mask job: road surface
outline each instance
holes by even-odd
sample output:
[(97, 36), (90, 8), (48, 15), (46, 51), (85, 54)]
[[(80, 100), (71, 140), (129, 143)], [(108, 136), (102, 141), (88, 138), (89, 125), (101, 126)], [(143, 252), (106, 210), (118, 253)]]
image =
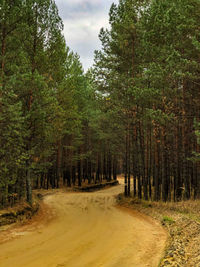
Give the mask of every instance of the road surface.
[(45, 197), (44, 202), (45, 210), (39, 215), (28, 225), (11, 229), (6, 233), (7, 241), (3, 241), (2, 236), (3, 234), (5, 240), (5, 234), (0, 233), (0, 266), (3, 267), (106, 267), (143, 267), (147, 266), (156, 267), (164, 250), (166, 241), (166, 233), (158, 223), (147, 217), (136, 212), (130, 212), (115, 207), (116, 204), (114, 196), (123, 191), (123, 185), (119, 185), (105, 190), (91, 193), (67, 193), (59, 191)]

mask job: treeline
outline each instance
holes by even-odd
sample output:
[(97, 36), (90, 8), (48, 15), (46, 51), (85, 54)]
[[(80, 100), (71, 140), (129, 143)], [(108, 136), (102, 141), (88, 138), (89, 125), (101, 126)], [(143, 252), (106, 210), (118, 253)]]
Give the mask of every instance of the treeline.
[(62, 186), (83, 185), (83, 183), (96, 183), (104, 179), (109, 181), (117, 178), (117, 174), (123, 171), (125, 175), (125, 195), (130, 195), (133, 189), (133, 195), (140, 198), (165, 201), (195, 198), (200, 198), (200, 148), (199, 144), (200, 128), (200, 35), (199, 27), (200, 17), (200, 4), (198, 0), (164, 0), (160, 1), (140, 0), (120, 0), (118, 5), (112, 4), (109, 15), (110, 29), (102, 29), (99, 36), (102, 43), (102, 49), (95, 52), (95, 66), (85, 74), (77, 54), (73, 53), (66, 44), (62, 34), (63, 24), (59, 16), (54, 0), (46, 0), (12, 1), (2, 0), (0, 4), (0, 38), (1, 42), (0, 63), (0, 207), (11, 205), (20, 200), (26, 198), (28, 202), (32, 203), (32, 188), (55, 188)]
[(105, 179), (109, 180), (116, 179), (116, 161), (111, 150), (113, 143), (110, 137), (110, 129), (105, 123), (105, 116), (103, 102), (104, 97), (96, 91), (90, 77), (90, 73), (84, 74), (78, 55), (72, 52), (66, 45), (62, 32), (63, 24), (58, 14), (58, 10), (53, 0), (33, 0), (25, 1), (17, 0), (13, 1), (7, 0), (2, 0), (0, 4), (0, 38), (1, 42), (0, 63), (0, 207), (10, 205), (26, 197), (28, 202), (32, 203), (32, 188), (54, 188), (63, 185), (70, 186), (74, 184), (82, 185), (82, 181), (90, 183)]
[(106, 104), (110, 113), (110, 123), (115, 126), (113, 132), (121, 142), (114, 153), (122, 156), (124, 164), (125, 182), (125, 195), (130, 195), (133, 189), (133, 195), (140, 198), (165, 201), (187, 199), (200, 197), (200, 166), (199, 157), (200, 147), (198, 143), (200, 114), (200, 33), (199, 29), (200, 17), (200, 2), (196, 0), (163, 0), (159, 1), (137, 0), (120, 0), (118, 5), (112, 4), (109, 15), (110, 29), (102, 29), (99, 35), (103, 48), (95, 53), (95, 65), (93, 71), (93, 80), (98, 89), (107, 99)]

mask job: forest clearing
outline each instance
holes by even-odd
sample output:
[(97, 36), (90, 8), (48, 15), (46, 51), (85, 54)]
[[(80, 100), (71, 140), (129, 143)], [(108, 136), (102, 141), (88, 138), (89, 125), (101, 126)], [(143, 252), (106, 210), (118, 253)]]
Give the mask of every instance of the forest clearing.
[[(51, 215), (45, 212), (37, 223), (37, 216), (33, 218), (33, 222), (18, 228), (14, 228), (7, 234), (11, 236), (11, 240), (1, 244), (1, 232), (0, 235), (0, 266), (5, 267), (20, 267), (24, 266), (31, 267), (56, 267), (67, 266), (76, 267), (121, 266), (127, 267), (134, 266), (143, 267), (147, 266), (152, 267), (157, 266), (164, 250), (167, 234), (157, 222), (136, 212), (132, 214), (115, 207), (116, 203), (116, 195), (123, 192), (123, 185), (119, 185), (105, 190), (91, 193), (68, 193), (60, 191), (47, 195), (44, 199), (47, 211), (50, 210)], [(45, 220), (46, 216), (52, 218)]]

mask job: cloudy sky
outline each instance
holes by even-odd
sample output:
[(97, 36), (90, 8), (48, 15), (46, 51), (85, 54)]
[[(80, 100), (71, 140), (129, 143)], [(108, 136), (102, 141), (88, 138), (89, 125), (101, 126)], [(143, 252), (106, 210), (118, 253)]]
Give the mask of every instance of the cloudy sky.
[(64, 33), (67, 45), (74, 51), (79, 54), (85, 70), (92, 65), (93, 61), (93, 56), (94, 50), (100, 48), (100, 42), (98, 38), (99, 31), (103, 27), (108, 27), (108, 15), (110, 6), (113, 2), (118, 3), (118, 0), (55, 0), (59, 10), (59, 13), (64, 23)]

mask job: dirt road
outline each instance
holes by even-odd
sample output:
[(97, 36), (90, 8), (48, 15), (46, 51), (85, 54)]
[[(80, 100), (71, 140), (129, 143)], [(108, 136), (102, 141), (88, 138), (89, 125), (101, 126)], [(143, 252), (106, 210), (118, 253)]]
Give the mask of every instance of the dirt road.
[(45, 197), (44, 201), (54, 215), (54, 219), (47, 223), (45, 219), (46, 214), (40, 216), (41, 222), (24, 227), (12, 230), (8, 234), (16, 237), (0, 245), (0, 267), (97, 267), (102, 266), (129, 267), (133, 266), (138, 267), (152, 266), (153, 267), (157, 266), (165, 246), (166, 234), (164, 230), (155, 222), (149, 218), (135, 212), (131, 213), (115, 207), (115, 200), (114, 196), (123, 190), (123, 186), (119, 185), (105, 190), (92, 193), (69, 193), (59, 192)]

